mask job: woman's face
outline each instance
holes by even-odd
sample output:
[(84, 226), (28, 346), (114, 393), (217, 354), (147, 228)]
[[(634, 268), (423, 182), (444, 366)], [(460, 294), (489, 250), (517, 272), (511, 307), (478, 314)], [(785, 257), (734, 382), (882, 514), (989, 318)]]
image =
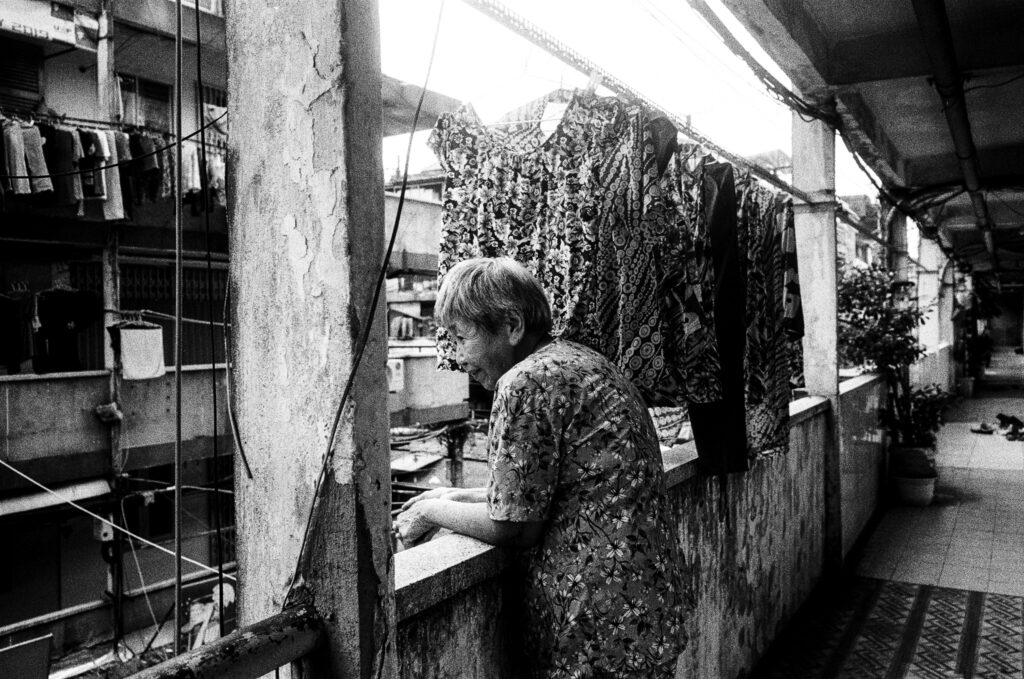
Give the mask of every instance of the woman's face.
[(455, 342), (457, 361), (464, 370), (487, 389), (493, 391), (499, 378), (516, 364), (515, 350), (519, 340), (511, 324), (504, 324), (498, 328), (497, 332), (492, 333), (483, 328), (467, 322), (455, 322), (448, 329)]

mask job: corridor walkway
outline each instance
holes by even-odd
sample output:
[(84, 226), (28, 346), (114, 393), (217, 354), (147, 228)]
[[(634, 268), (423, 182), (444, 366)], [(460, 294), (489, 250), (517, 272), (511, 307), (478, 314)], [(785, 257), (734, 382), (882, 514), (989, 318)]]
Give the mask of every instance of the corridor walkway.
[[(970, 428), (983, 420), (994, 423), (997, 412), (1024, 417), (1024, 392), (1003, 381), (1001, 389), (986, 391), (954, 408), (940, 434), (937, 450), (940, 478), (935, 502), (927, 508), (892, 506), (870, 536), (853, 575), (843, 586), (811, 603), (753, 676), (776, 678), (861, 677), (873, 679), (904, 677), (1024, 677), (1024, 441), (1010, 442), (1001, 436), (970, 433)], [(1011, 359), (1011, 372), (1024, 373)]]

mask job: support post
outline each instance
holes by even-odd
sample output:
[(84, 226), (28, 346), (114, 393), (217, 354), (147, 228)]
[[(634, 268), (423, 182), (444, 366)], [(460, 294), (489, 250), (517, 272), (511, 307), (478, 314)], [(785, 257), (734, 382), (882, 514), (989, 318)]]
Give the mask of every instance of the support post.
[[(249, 625), (280, 611), (299, 553), (332, 423), (354, 359), (383, 255), (382, 105), (377, 4), (375, 0), (304, 1), (278, 4), (254, 0), (234, 0), (227, 8), (229, 118), (231, 122), (229, 175), (231, 259), (229, 276), (233, 301), (233, 399), (242, 442), (255, 476), (249, 481), (236, 460), (240, 624)], [(309, 538), (308, 568), (300, 575), (325, 626), (324, 645), (304, 661), (305, 676), (362, 678), (395, 676), (395, 623), (391, 537), (385, 314), (378, 311), (338, 431)]]
[(931, 240), (922, 238), (918, 258), (924, 267), (918, 274), (917, 296), (920, 307), (928, 312), (928, 316), (919, 330), (919, 340), (929, 351), (936, 350), (941, 342), (940, 313), (939, 305), (940, 301), (941, 283), (940, 277), (944, 267), (944, 256), (938, 244)]
[(805, 384), (809, 394), (827, 397), (832, 405), (825, 455), (825, 574), (834, 574), (842, 567), (843, 555), (841, 492), (841, 419), (838, 376), (837, 269), (837, 245), (835, 175), (835, 132), (820, 120), (807, 121), (793, 113), (793, 184), (812, 198), (813, 203), (798, 203), (795, 207), (795, 225), (800, 278), (808, 283), (801, 286), (806, 332), (803, 339)]

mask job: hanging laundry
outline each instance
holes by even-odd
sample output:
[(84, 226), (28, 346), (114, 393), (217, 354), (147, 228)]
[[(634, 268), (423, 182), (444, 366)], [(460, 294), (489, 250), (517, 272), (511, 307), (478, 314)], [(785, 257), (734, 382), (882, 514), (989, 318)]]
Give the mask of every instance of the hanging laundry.
[(31, 185), (27, 177), (29, 173), (26, 161), (24, 142), (20, 124), (13, 120), (4, 120), (2, 126), (4, 145), (4, 156), (6, 173), (9, 177), (7, 187), (12, 194), (21, 195), (32, 193)]
[[(787, 323), (787, 259), (783, 251), (783, 236), (792, 220), (790, 200), (766, 188), (747, 174), (737, 182), (739, 240), (746, 267), (747, 300), (746, 305), (745, 390), (748, 444), (751, 454), (760, 457), (788, 451), (789, 431), (788, 405), (791, 394), (791, 342), (797, 329), (796, 318)], [(789, 307), (794, 314), (798, 305), (791, 300)], [(796, 273), (795, 269), (789, 275), (791, 284)]]
[(107, 220), (117, 220), (126, 218), (121, 188), (119, 161), (116, 139), (112, 130), (99, 132), (100, 137), (105, 141), (108, 156), (107, 167), (103, 170), (107, 187), (107, 196), (102, 205), (103, 218)]
[(49, 176), (50, 172), (44, 157), (43, 145), (44, 141), (38, 128), (34, 125), (24, 125), (21, 130), (24, 146), (27, 167), (30, 178), (31, 193), (53, 192), (53, 185)]
[(136, 159), (132, 164), (135, 189), (134, 201), (136, 205), (141, 205), (144, 198), (154, 203), (160, 195), (160, 191), (163, 174), (159, 160), (162, 151), (157, 151), (159, 141), (145, 134), (133, 133), (129, 139), (129, 149), (132, 156)]
[(80, 140), (76, 132), (71, 128), (40, 124), (38, 129), (45, 140), (43, 150), (47, 165), (55, 176), (52, 177), (55, 202), (59, 205), (76, 205), (84, 199), (80, 177), (78, 173), (80, 161), (83, 155)]
[(723, 398), (715, 402), (689, 404), (689, 415), (700, 466), (704, 474), (719, 475), (747, 471), (749, 467), (745, 397), (744, 358), (746, 343), (746, 305), (745, 258), (740, 254), (737, 224), (737, 203), (733, 168), (730, 164), (714, 162), (710, 157), (698, 157), (699, 148), (687, 149), (688, 185), (696, 220), (705, 219), (710, 236), (714, 277), (714, 322), (721, 364)]
[(107, 327), (112, 346), (123, 380), (141, 380), (157, 378), (166, 374), (165, 361), (163, 328), (159, 325), (142, 321), (126, 321)]
[(80, 162), (82, 172), (82, 185), (85, 198), (92, 198), (105, 199), (107, 189), (104, 171), (98, 169), (105, 165), (109, 158), (109, 149), (104, 155), (104, 150), (107, 146), (105, 136), (95, 130), (81, 129), (78, 131), (83, 151), (83, 156)]
[[(652, 405), (680, 405), (687, 400), (703, 402), (721, 397), (710, 297), (701, 293), (711, 282), (693, 280), (699, 271), (710, 277), (710, 267), (704, 262), (678, 270), (665, 254), (672, 252), (699, 259), (705, 256), (706, 234), (694, 232), (682, 206), (673, 204), (675, 174), (666, 172), (675, 148), (675, 131), (664, 119), (615, 98), (599, 98), (589, 93), (574, 93), (556, 131), (548, 137), (538, 123), (547, 102), (538, 100), (524, 121), (505, 130), (484, 126), (470, 106), (440, 118), (430, 141), (446, 172), (439, 276), (460, 260), (476, 256), (511, 256), (535, 274), (550, 297), (555, 335), (591, 346), (616, 363)], [(440, 366), (455, 369), (453, 346), (443, 332), (439, 334)]]
[(182, 142), (181, 148), (182, 156), (182, 189), (183, 193), (194, 191), (200, 191), (202, 187), (198, 146), (190, 141)]
[(226, 171), (225, 154), (224, 150), (216, 147), (209, 147), (207, 150), (207, 184), (209, 191), (211, 204), (217, 204), (224, 208), (227, 205), (225, 189), (226, 185)]
[(125, 217), (131, 218), (133, 213), (135, 188), (133, 166), (128, 134), (120, 131), (114, 131), (113, 136), (119, 165), (118, 170), (122, 201), (122, 209)]
[(161, 168), (161, 180), (159, 188), (158, 197), (165, 199), (173, 196), (176, 179), (176, 160), (174, 147), (166, 143), (166, 139), (163, 150), (157, 155)]

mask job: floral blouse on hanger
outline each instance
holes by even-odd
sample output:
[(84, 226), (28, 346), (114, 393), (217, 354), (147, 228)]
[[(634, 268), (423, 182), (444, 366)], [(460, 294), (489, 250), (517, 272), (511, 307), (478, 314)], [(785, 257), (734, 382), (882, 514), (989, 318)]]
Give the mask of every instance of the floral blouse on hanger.
[[(674, 168), (675, 131), (664, 119), (618, 99), (574, 93), (556, 131), (546, 138), (538, 123), (546, 100), (536, 102), (529, 121), (509, 126), (485, 126), (470, 106), (440, 117), (430, 141), (446, 173), (439, 269), (440, 278), (458, 261), (477, 256), (510, 256), (528, 268), (546, 289), (552, 309), (554, 334), (594, 348), (615, 363), (640, 391), (649, 405), (683, 405), (686, 401), (703, 402), (720, 399), (719, 364), (711, 310), (713, 277), (706, 254), (706, 236), (690, 218), (678, 173)], [(456, 369), (453, 348), (442, 329), (437, 342), (441, 367)]]

